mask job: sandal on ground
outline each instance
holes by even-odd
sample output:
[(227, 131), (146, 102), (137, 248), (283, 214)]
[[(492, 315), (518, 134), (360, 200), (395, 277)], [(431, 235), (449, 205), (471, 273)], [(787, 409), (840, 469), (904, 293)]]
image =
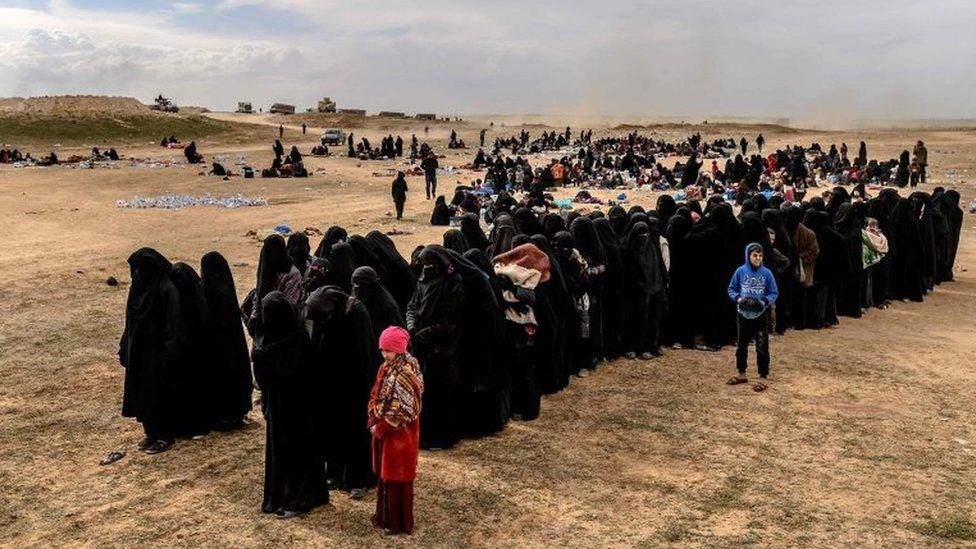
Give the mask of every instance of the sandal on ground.
[(155, 439), (151, 439), (147, 436), (140, 441), (137, 446), (138, 450), (144, 451), (152, 445), (155, 441)]
[(766, 383), (762, 381), (758, 381), (753, 387), (754, 392), (761, 392), (765, 391), (768, 387)]
[(106, 453), (106, 454), (99, 463), (99, 465), (105, 466), (120, 460), (127, 454), (123, 451), (111, 451)]
[(726, 383), (726, 384), (731, 386), (734, 385), (743, 384), (748, 383), (748, 379), (744, 378), (735, 377), (731, 377)]

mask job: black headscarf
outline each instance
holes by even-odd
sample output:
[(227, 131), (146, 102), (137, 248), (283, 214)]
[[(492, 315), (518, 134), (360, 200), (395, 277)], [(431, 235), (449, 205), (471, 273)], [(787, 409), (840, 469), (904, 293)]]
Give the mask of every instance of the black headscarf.
[(265, 239), (261, 252), (257, 272), (256, 299), (259, 304), (264, 296), (276, 289), (276, 278), (279, 274), (288, 273), (291, 269), (293, 264), (288, 252), (285, 240), (280, 234), (272, 234)]
[(289, 236), (287, 243), (287, 248), (288, 254), (291, 259), (293, 264), (297, 267), (300, 272), (304, 274), (309, 264), (310, 251), (310, 245), (308, 237), (302, 232), (298, 232)]
[(347, 237), (347, 232), (341, 226), (331, 226), (326, 233), (316, 250), (315, 254), (316, 256), (328, 259), (334, 244), (345, 241)]
[(519, 233), (531, 236), (538, 234), (544, 234), (544, 228), (536, 215), (530, 209), (522, 207), (516, 210), (513, 215), (513, 219), (516, 227)]
[(461, 217), (460, 227), (460, 231), (463, 235), (469, 248), (486, 250), (489, 244), (489, 240), (481, 229), (478, 216), (474, 213), (468, 213)]
[(388, 327), (393, 326), (406, 327), (404, 316), (392, 295), (388, 292), (375, 271), (371, 267), (363, 266), (356, 269), (352, 276), (352, 295), (364, 305), (369, 313), (373, 330), (373, 341), (378, 341), (380, 333)]
[(389, 277), (384, 263), (374, 251), (372, 247), (365, 238), (359, 235), (350, 235), (346, 242), (352, 249), (356, 266), (368, 266), (373, 268), (382, 280), (386, 281)]
[(202, 289), (210, 311), (214, 341), (212, 343), (219, 351), (215, 353), (214, 378), (218, 381), (215, 385), (213, 403), (214, 417), (217, 421), (232, 422), (241, 420), (251, 408), (252, 379), (249, 355), (241, 319), (241, 311), (237, 301), (237, 294), (231, 271), (227, 261), (220, 253), (213, 251), (204, 255), (201, 260)]
[(673, 197), (664, 193), (663, 195), (659, 196), (656, 205), (656, 210), (659, 219), (669, 222), (672, 216), (676, 213), (677, 205)]
[(352, 248), (348, 242), (339, 242), (333, 246), (329, 256), (330, 268), (326, 276), (327, 285), (337, 287), (343, 291), (351, 291), (351, 277), (353, 272), (358, 265)]
[(396, 300), (402, 311), (404, 311), (413, 293), (416, 282), (416, 278), (407, 261), (398, 251), (394, 242), (390, 237), (377, 230), (373, 230), (368, 233), (365, 238), (385, 268), (387, 275), (384, 284)]
[(562, 217), (559, 214), (551, 213), (545, 216), (543, 220), (544, 229), (546, 238), (550, 240), (554, 237), (556, 233), (566, 230), (566, 224)]
[(585, 217), (580, 217), (573, 221), (570, 227), (570, 232), (572, 235), (577, 249), (591, 268), (607, 264), (607, 257), (600, 239), (590, 219)]
[(464, 254), (469, 248), (468, 242), (463, 233), (457, 229), (450, 229), (443, 234), (443, 246), (447, 249), (456, 251), (457, 253)]

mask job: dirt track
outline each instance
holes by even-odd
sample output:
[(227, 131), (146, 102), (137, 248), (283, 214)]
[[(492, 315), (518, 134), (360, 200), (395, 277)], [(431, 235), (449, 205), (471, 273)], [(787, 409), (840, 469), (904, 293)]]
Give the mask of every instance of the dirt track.
[[(763, 395), (722, 385), (732, 366), (732, 352), (670, 351), (652, 362), (617, 361), (544, 401), (542, 418), (529, 424), (512, 424), (499, 436), (461, 443), (454, 451), (423, 454), (416, 488), (418, 528), (414, 537), (391, 541), (368, 526), (374, 499), (356, 503), (336, 492), (331, 505), (293, 521), (279, 521), (260, 515), (264, 423), (255, 411), (248, 430), (181, 442), (169, 453), (149, 457), (134, 450), (141, 432), (136, 423), (119, 417), (122, 371), (115, 358), (128, 280), (125, 258), (138, 246), (155, 246), (172, 259), (198, 265), (202, 254), (215, 248), (229, 257), (241, 296), (253, 283), (260, 243), (243, 234), (285, 222), (296, 228), (342, 224), (352, 233), (396, 226), (413, 234), (393, 237), (402, 252), (439, 239), (441, 231), (427, 225), (431, 204), (422, 200), (422, 178), (411, 177), (406, 221), (395, 225), (390, 216), (388, 163), (310, 159), (309, 168), (325, 170), (308, 179), (225, 181), (197, 175), (197, 169), (16, 170), (0, 166), (0, 214), (7, 222), (0, 256), (0, 500), (0, 545), (334, 546), (437, 545), (686, 545), (939, 546), (959, 541), (937, 536), (974, 537), (976, 378), (972, 365), (976, 342), (972, 333), (976, 296), (974, 220), (966, 213), (955, 283), (943, 285), (922, 304), (901, 304), (823, 332), (792, 332), (772, 340), (772, 389)], [(871, 155), (893, 156), (920, 137), (929, 144), (932, 179), (943, 184), (947, 169), (976, 169), (976, 135), (972, 132), (864, 133)], [(115, 200), (166, 193), (198, 193), (267, 195), (271, 206), (230, 210), (201, 207), (178, 211), (117, 209)], [(789, 134), (790, 143), (857, 143), (863, 135)], [(257, 167), (270, 163), (270, 130), (267, 143), (226, 146), (226, 152), (244, 150)], [(108, 468), (97, 464), (103, 453), (116, 448), (129, 454)], [(971, 182), (957, 185), (966, 204), (975, 196)], [(785, 145), (787, 137), (766, 134), (771, 146)], [(126, 283), (115, 289), (103, 283), (110, 274)], [(441, 177), (442, 193), (450, 194), (451, 178)], [(647, 207), (655, 196), (631, 193)], [(444, 163), (469, 162), (469, 151)], [(440, 149), (449, 129), (437, 129)], [(476, 129), (464, 130), (473, 142)]]

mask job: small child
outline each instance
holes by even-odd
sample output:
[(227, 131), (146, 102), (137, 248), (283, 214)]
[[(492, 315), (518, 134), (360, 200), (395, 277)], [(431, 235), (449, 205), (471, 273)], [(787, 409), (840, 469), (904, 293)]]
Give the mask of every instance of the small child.
[(778, 290), (773, 273), (763, 265), (763, 247), (757, 243), (749, 243), (745, 249), (745, 263), (736, 270), (731, 279), (728, 288), (728, 296), (737, 303), (737, 324), (738, 332), (736, 356), (737, 375), (727, 381), (728, 386), (747, 383), (746, 370), (749, 343), (755, 339), (759, 379), (753, 388), (757, 393), (766, 390), (768, 382), (769, 366), (769, 324), (768, 311), (778, 297)]
[(370, 397), (368, 408), (368, 426), (373, 438), (373, 468), (379, 478), (376, 511), (372, 519), (374, 526), (382, 528), (389, 534), (412, 533), (414, 524), (413, 513), (413, 483), (415, 479), (419, 452), (419, 426), (423, 389), (423, 379), (417, 360), (407, 352), (410, 337), (408, 332), (400, 327), (392, 326), (385, 329), (379, 337), (379, 347), (384, 360), (379, 369)]

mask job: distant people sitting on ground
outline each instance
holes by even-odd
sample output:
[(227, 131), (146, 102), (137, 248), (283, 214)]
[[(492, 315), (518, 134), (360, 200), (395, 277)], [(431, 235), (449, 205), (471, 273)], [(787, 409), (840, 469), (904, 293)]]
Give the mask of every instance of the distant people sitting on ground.
[(197, 152), (195, 141), (191, 141), (184, 149), (184, 154), (186, 159), (189, 164), (195, 164), (203, 162), (203, 156)]

